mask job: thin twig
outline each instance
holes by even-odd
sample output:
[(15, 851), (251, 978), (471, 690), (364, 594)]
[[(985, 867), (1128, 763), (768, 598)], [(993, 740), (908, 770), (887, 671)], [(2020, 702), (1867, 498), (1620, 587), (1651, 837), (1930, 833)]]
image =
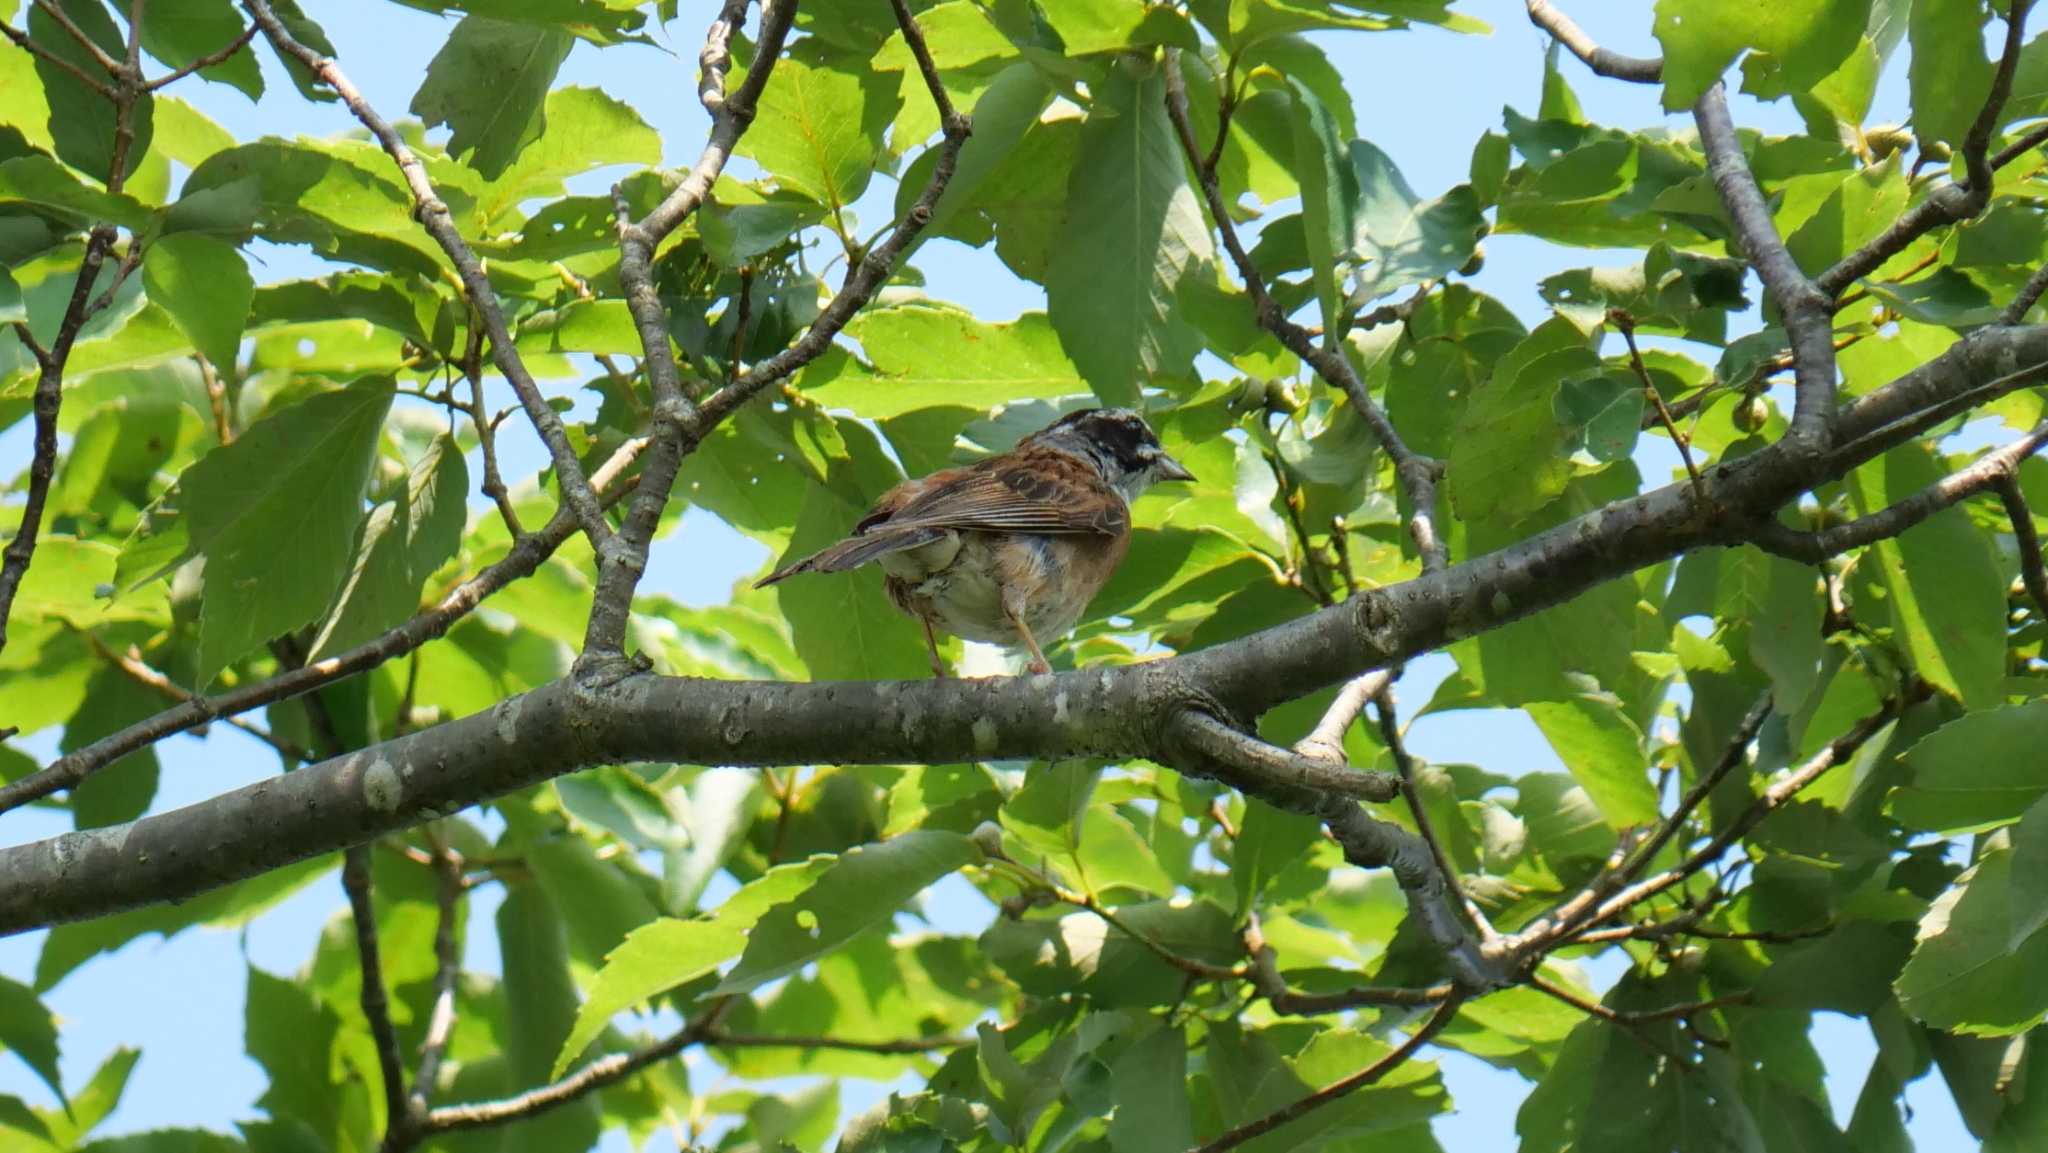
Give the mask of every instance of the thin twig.
[(223, 63), (250, 43), (259, 30), (258, 26), (252, 23), (228, 44), (217, 50), (202, 56), (166, 75), (142, 84), (143, 90), (152, 92), (163, 88), (197, 71)]
[(34, 0), (35, 7), (41, 10), (94, 58), (110, 77), (120, 78), (124, 71), (123, 63), (111, 55), (65, 13), (59, 5), (47, 0)]
[(2042, 619), (2048, 619), (2048, 567), (2044, 567), (2043, 551), (2028, 502), (2014, 473), (2000, 474), (1994, 482), (2014, 532), (2022, 580)]
[(110, 100), (115, 99), (115, 90), (103, 80), (90, 74), (69, 60), (52, 52), (28, 36), (25, 32), (0, 21), (0, 34), (20, 48), (70, 74), (103, 98)]
[(1641, 84), (1656, 84), (1662, 80), (1662, 59), (1632, 57), (1613, 52), (1598, 45), (1568, 16), (1546, 0), (1526, 0), (1529, 19), (1570, 51), (1598, 75)]
[(2026, 315), (2040, 299), (2044, 292), (2048, 292), (2048, 264), (2043, 264), (2032, 274), (2019, 292), (2001, 313), (1999, 323), (2007, 325), (2017, 325), (2024, 322)]
[(1995, 169), (2003, 164), (1988, 156), (1990, 142), (2010, 93), (2024, 42), (2024, 25), (2032, 0), (2011, 0), (2007, 16), (2005, 44), (1985, 102), (1966, 134), (1960, 151), (1966, 177), (1962, 183), (1951, 181), (1936, 186), (1881, 233), (1844, 257), (1814, 279), (1819, 290), (1831, 297), (1836, 296), (1856, 280), (1875, 271), (1919, 237), (1937, 227), (1970, 219), (1981, 213), (1990, 201)]
[(439, 198), (422, 162), (393, 127), (369, 103), (334, 61), (294, 39), (265, 0), (242, 0), (245, 7), (278, 51), (300, 62), (337, 93), (356, 118), (373, 134), (399, 169), (415, 204), (414, 216), (453, 263), (490, 339), (493, 361), (510, 385), (550, 453), (563, 499), (600, 558), (607, 555), (613, 533), (557, 414), (551, 409), (518, 352), (496, 294), (480, 262), (460, 234), (446, 204)]
[[(1177, 49), (1169, 49), (1164, 75), (1168, 111), (1188, 163), (1196, 167), (1199, 184), (1213, 224), (1253, 304), (1258, 323), (1313, 368), (1324, 381), (1344, 393), (1394, 463), (1397, 476), (1412, 506), (1408, 526), (1426, 572), (1438, 571), (1447, 564), (1444, 546), (1435, 529), (1434, 513), (1440, 464), (1411, 450), (1359, 378), (1341, 349), (1318, 343), (1303, 327), (1290, 321), (1268, 291), (1262, 276), (1238, 235), (1212, 168), (1203, 168), (1203, 153), (1194, 136)], [(1325, 318), (1325, 325), (1334, 325), (1334, 318)]]
[(469, 403), (466, 410), (478, 435), (483, 471), (482, 492), (493, 501), (512, 540), (517, 541), (526, 535), (502, 476), (496, 450), (496, 428), (486, 412), (482, 368), (482, 356), (485, 333), (479, 325), (471, 323), (460, 368), (470, 387)]
[(1674, 415), (1655, 386), (1636, 342), (1634, 318), (1623, 309), (1609, 309), (1608, 318), (1622, 335), (1629, 353), (1631, 366), (1639, 380), (1645, 397), (1650, 401), (1661, 424), (1677, 448), (1691, 482), (1695, 497), (1703, 509), (1708, 503), (1700, 471), (1691, 453), (1690, 438), (1676, 427)]
[[(15, 597), (32, 560), (55, 467), (64, 367), (84, 322), (92, 288), (116, 232), (112, 225), (96, 225), (89, 235), (73, 290), (55, 337), (48, 349), (39, 354), (39, 374), (33, 396), (34, 436), (27, 497), (18, 526), (0, 558), (0, 650), (4, 650), (8, 638), (7, 625)], [(114, 172), (119, 173), (125, 151), (116, 144)]]
[(1685, 1002), (1648, 1010), (1618, 1010), (1580, 996), (1533, 973), (1528, 979), (1529, 986), (1600, 1019), (1615, 1023), (1644, 1023), (1684, 1018), (1699, 1013), (1750, 1002), (1751, 996), (1746, 993), (1694, 1002)]
[(430, 1133), (497, 1126), (536, 1115), (619, 1081), (648, 1066), (667, 1059), (704, 1040), (713, 1027), (707, 1019), (688, 1024), (665, 1039), (630, 1053), (616, 1053), (594, 1060), (567, 1077), (543, 1087), (500, 1100), (438, 1107), (429, 1112), (424, 1129)]
[(1973, 496), (1997, 487), (2001, 480), (2013, 475), (2021, 462), (2048, 444), (2048, 421), (2043, 421), (2021, 438), (1981, 456), (1976, 461), (1878, 512), (1823, 529), (1807, 532), (1791, 529), (1771, 518), (1760, 519), (1752, 526), (1751, 541), (1760, 549), (1811, 564), (1849, 550), (1900, 535), (1935, 514)]
[(371, 847), (359, 844), (343, 852), (342, 882), (350, 903), (361, 970), (360, 1004), (370, 1028), (378, 1058), (387, 1114), (387, 1127), (400, 1128), (407, 1113), (407, 1088), (398, 1039), (390, 1015), (388, 998), (384, 982), (371, 888), (370, 867)]
[[(757, 96), (794, 7), (793, 0), (779, 0), (765, 9), (762, 45), (741, 91), (724, 103), (709, 146), (692, 175), (661, 207), (637, 224), (622, 225), (620, 276), (643, 347), (643, 362), (656, 402), (653, 448), (643, 466), (640, 489), (621, 527), (622, 546), (601, 571), (585, 639), (585, 657), (615, 657), (622, 652), (632, 593), (644, 568), (647, 550), (682, 461), (711, 429), (763, 390), (783, 380), (829, 348), (839, 332), (893, 274), (897, 263), (931, 221), (935, 205), (952, 179), (960, 152), (971, 133), (971, 121), (953, 108), (942, 86), (929, 93), (943, 116), (944, 134), (931, 175), (913, 203), (886, 238), (850, 267), (842, 286), (797, 342), (756, 365), (697, 404), (682, 393), (658, 300), (645, 267), (657, 240), (697, 203), (682, 195), (693, 179), (723, 163), (722, 151), (752, 117), (751, 102)], [(929, 53), (914, 20), (899, 8), (906, 40), (914, 54)], [(936, 79), (936, 68), (920, 68), (928, 79)]]
[(1733, 772), (1747, 764), (1749, 749), (1771, 713), (1773, 706), (1771, 694), (1766, 691), (1745, 715), (1724, 748), (1721, 758), (1683, 796), (1674, 810), (1636, 850), (1618, 872), (1624, 882), (1635, 879), (1643, 872), (1709, 795)]
[[(132, 650), (127, 653), (116, 652), (95, 633), (86, 630), (83, 635), (96, 654), (137, 682), (156, 691), (167, 698), (181, 703), (192, 700), (198, 695), (171, 680), (168, 676), (144, 662)], [(307, 751), (263, 728), (238, 716), (224, 717), (225, 722), (273, 748), (280, 756), (293, 763), (309, 763), (314, 759)]]
[(1444, 999), (1424, 1024), (1385, 1056), (1352, 1074), (1291, 1104), (1231, 1130), (1200, 1146), (1190, 1153), (1221, 1153), (1272, 1131), (1348, 1094), (1373, 1083), (1405, 1062), (1453, 1020), (1463, 1000), (1454, 995)]

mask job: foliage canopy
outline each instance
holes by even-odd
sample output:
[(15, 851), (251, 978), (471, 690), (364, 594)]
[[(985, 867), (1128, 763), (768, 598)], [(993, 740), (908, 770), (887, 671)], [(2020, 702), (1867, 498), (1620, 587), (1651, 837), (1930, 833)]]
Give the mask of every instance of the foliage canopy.
[[(403, 121), (357, 94), (316, 19), (291, 0), (32, 0), (0, 47), (0, 428), (32, 422), (33, 452), (0, 512), (0, 727), (58, 740), (53, 763), (0, 745), (0, 807), (66, 812), (79, 833), (0, 850), (0, 931), (49, 928), (31, 984), (0, 979), (0, 1041), (62, 1105), (0, 1094), (5, 1144), (34, 1150), (585, 1149), (611, 1129), (741, 1151), (1427, 1149), (1450, 1100), (1431, 1053), (1461, 1051), (1533, 1083), (1515, 1126), (1528, 1152), (1907, 1149), (1903, 1086), (1938, 1075), (1987, 1151), (2048, 1146), (2047, 587), (2033, 511), (2048, 501), (2044, 416), (2048, 42), (2025, 39), (2029, 0), (1660, 0), (1645, 17), (1659, 60), (1601, 49), (1546, 0), (1525, 7), (1555, 39), (1537, 104), (1472, 143), (1466, 182), (1418, 192), (1378, 147), (1331, 54), (1395, 52), (1415, 27), (1487, 31), (1449, 0), (733, 0), (705, 18), (706, 147), (680, 172), (633, 107), (556, 78), (565, 59), (683, 28), (674, 0), (401, 0), (451, 20)], [(873, 574), (798, 581), (700, 609), (637, 590), (649, 546), (687, 507), (794, 558), (838, 536), (892, 483), (1004, 448), (1063, 409), (1137, 404), (1198, 483), (1139, 501), (1132, 553), (1045, 678), (936, 682)], [(137, 1058), (123, 1049), (84, 1084), (64, 1084), (47, 990), (131, 939), (244, 923), (338, 868), (350, 900), (297, 973), (247, 972), (246, 1050), (269, 1077), (261, 1113), (230, 1134), (180, 1130), (95, 1140)], [(1404, 662), (1436, 652), (1456, 669), (1419, 711), (1522, 710), (1567, 771), (1423, 763), (1406, 752), (1389, 688)], [(240, 724), (278, 750), (276, 781), (159, 814), (157, 743), (216, 720)], [(363, 133), (239, 141), (178, 94), (216, 83), (255, 99), (281, 73), (310, 101), (343, 100)], [(1046, 307), (999, 323), (923, 293), (936, 239), (987, 250)], [(1549, 315), (1523, 317), (1473, 286), (1491, 233), (1608, 253), (1540, 284)], [(1866, 1018), (1880, 1049), (1847, 1127), (1835, 1123), (1810, 1029), (1820, 1011)], [(1673, 127), (1630, 132), (1589, 122), (1573, 90), (1589, 82), (1657, 84)], [(1731, 125), (1724, 85), (1796, 107), (1806, 131), (1767, 137)], [(258, 242), (316, 253), (325, 275), (258, 283)], [(1886, 66), (1908, 69), (1911, 125), (1865, 124)], [(534, 431), (548, 454), (537, 475), (504, 476), (496, 438)], [(948, 877), (986, 897), (979, 926), (927, 914)], [(464, 972), (462, 941), (494, 932), (503, 972)], [(725, 1076), (694, 1088), (675, 1055), (697, 1047)], [(502, 890), (492, 926), (468, 914), (482, 886)], [(875, 1104), (841, 1117), (842, 1079)], [(1597, 993), (1582, 961), (1626, 970)]]

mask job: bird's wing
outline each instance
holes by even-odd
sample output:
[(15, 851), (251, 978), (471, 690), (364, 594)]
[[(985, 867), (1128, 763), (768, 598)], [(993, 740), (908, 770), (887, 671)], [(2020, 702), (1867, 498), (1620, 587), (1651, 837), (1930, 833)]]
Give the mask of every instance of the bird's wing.
[(968, 530), (1046, 534), (1093, 534), (1116, 537), (1129, 530), (1129, 512), (1121, 496), (1084, 463), (1062, 453), (1025, 451), (1006, 454), (970, 467), (946, 470), (900, 485), (886, 493), (843, 541), (776, 571), (756, 584), (760, 588), (804, 572), (841, 572), (892, 553), (924, 546), (954, 531)]
[(1012, 453), (945, 476), (930, 478), (900, 507), (872, 514), (856, 532), (894, 531), (937, 528), (1058, 534), (1120, 535), (1128, 529), (1129, 515), (1124, 500), (1087, 466), (1061, 453)]

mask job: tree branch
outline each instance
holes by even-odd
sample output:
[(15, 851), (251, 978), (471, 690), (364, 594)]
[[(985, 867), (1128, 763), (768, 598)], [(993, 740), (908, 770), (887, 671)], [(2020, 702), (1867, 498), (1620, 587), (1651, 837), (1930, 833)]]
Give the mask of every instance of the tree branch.
[[(58, 419), (61, 407), (63, 374), (70, 352), (85, 322), (91, 293), (115, 234), (114, 226), (102, 224), (94, 226), (88, 237), (77, 278), (58, 329), (48, 350), (38, 350), (39, 374), (33, 396), (34, 437), (27, 498), (18, 527), (0, 557), (0, 650), (4, 650), (8, 638), (7, 627), (14, 599), (32, 561), (56, 461)], [(126, 149), (116, 142), (110, 186), (117, 191)]]
[(2018, 483), (2015, 469), (2011, 472), (2001, 475), (1994, 482), (2014, 532), (2023, 584), (2034, 601), (2035, 611), (2048, 620), (2048, 566), (2044, 566), (2042, 548), (2028, 502)]
[[(182, 703), (192, 700), (198, 695), (177, 684), (164, 674), (130, 653), (118, 653), (110, 647), (94, 632), (85, 631), (81, 634), (100, 657), (139, 683), (174, 701)], [(271, 747), (283, 758), (295, 763), (312, 761), (316, 759), (305, 750), (265, 729), (238, 716), (223, 717), (227, 723)]]
[[(941, 85), (930, 92), (944, 119), (937, 162), (923, 190), (887, 238), (850, 267), (840, 289), (796, 343), (765, 360), (695, 405), (681, 390), (653, 294), (628, 286), (629, 305), (640, 333), (656, 402), (654, 445), (642, 470), (642, 486), (622, 527), (623, 547), (601, 572), (586, 636), (586, 656), (612, 657), (621, 654), (633, 591), (644, 569), (646, 551), (683, 459), (712, 429), (749, 400), (822, 354), (849, 320), (874, 296), (930, 221), (935, 206), (953, 177), (959, 154), (971, 131), (970, 119), (955, 112)], [(663, 226), (672, 228), (697, 202), (674, 195), (638, 226), (621, 227), (621, 278), (642, 275), (636, 264), (643, 252), (650, 254)], [(753, 70), (726, 110), (740, 104), (749, 118), (759, 86)], [(922, 36), (905, 7), (897, 6), (912, 51), (928, 54)], [(763, 20), (781, 19), (783, 32), (794, 0), (770, 8)], [(718, 142), (717, 132), (698, 168), (706, 164)], [(935, 83), (936, 68), (920, 68)]]
[(1597, 75), (1635, 83), (1654, 84), (1662, 82), (1662, 59), (1631, 57), (1600, 47), (1567, 15), (1547, 0), (1527, 0), (1527, 11), (1531, 22), (1545, 31), (1588, 66)]
[(197, 71), (223, 63), (250, 43), (259, 30), (258, 26), (252, 23), (230, 42), (222, 48), (202, 56), (166, 75), (142, 84), (143, 91), (157, 91)]
[(1751, 532), (1755, 546), (1775, 554), (1812, 564), (1848, 550), (1898, 536), (1941, 511), (2011, 479), (2021, 462), (2048, 442), (2048, 421), (2044, 421), (2024, 436), (1983, 456), (1918, 492), (1873, 514), (1811, 533), (1794, 530), (1771, 518), (1761, 519)]
[(702, 1021), (684, 1027), (668, 1038), (631, 1053), (613, 1054), (594, 1060), (566, 1078), (534, 1090), (497, 1101), (444, 1106), (430, 1111), (424, 1129), (429, 1134), (465, 1129), (491, 1127), (537, 1115), (623, 1079), (648, 1066), (663, 1061), (704, 1040), (711, 1026)]
[(1911, 207), (1881, 233), (1816, 277), (1817, 288), (1832, 298), (1860, 278), (1872, 272), (1933, 228), (1970, 219), (1981, 213), (1990, 201), (1994, 170), (2005, 162), (1988, 158), (1989, 145), (2010, 92), (2024, 42), (2024, 25), (2032, 0), (2011, 0), (2004, 47), (1987, 99), (1964, 139), (1962, 153), (1966, 180), (1960, 185), (1951, 181), (1930, 189), (1926, 197)]
[(493, 361), (514, 390), (528, 416), (549, 451), (563, 500), (601, 559), (608, 555), (612, 533), (597, 497), (578, 460), (557, 414), (552, 410), (519, 355), (497, 297), (480, 262), (460, 234), (447, 207), (433, 187), (424, 166), (392, 126), (382, 118), (334, 62), (294, 39), (264, 0), (243, 0), (244, 6), (277, 50), (297, 60), (335, 91), (358, 120), (372, 133), (397, 165), (415, 203), (414, 217), (448, 256), (490, 338)]
[[(1411, 450), (1369, 392), (1340, 348), (1319, 344), (1308, 331), (1290, 320), (1268, 291), (1259, 270), (1236, 232), (1219, 186), (1213, 161), (1205, 158), (1193, 134), (1178, 49), (1168, 49), (1165, 71), (1166, 105), (1187, 162), (1193, 167), (1211, 220), (1252, 301), (1258, 323), (1311, 367), (1324, 382), (1344, 393), (1394, 463), (1396, 475), (1412, 507), (1408, 526), (1426, 572), (1440, 571), (1447, 562), (1444, 546), (1435, 529), (1436, 482), (1441, 470), (1440, 464)], [(1334, 326), (1335, 318), (1326, 318), (1326, 324)], [(1219, 131), (1228, 132), (1227, 120)]]
[(421, 1047), (412, 1089), (405, 1106), (405, 1131), (415, 1131), (423, 1125), (437, 1084), (440, 1066), (452, 1036), (457, 1017), (455, 991), (461, 960), (455, 929), (463, 892), (462, 859), (436, 836), (433, 864), (439, 883), (437, 891), (438, 915), (434, 943), (436, 962), (434, 998), (427, 1028)]
[(1289, 1105), (1231, 1130), (1199, 1147), (1191, 1153), (1222, 1153), (1272, 1131), (1348, 1094), (1373, 1083), (1405, 1062), (1454, 1019), (1462, 1002), (1454, 995), (1443, 1000), (1432, 1015), (1401, 1044), (1378, 1060), (1354, 1073)]
[(1392, 670), (1376, 669), (1346, 682), (1326, 710), (1313, 731), (1294, 746), (1294, 751), (1301, 756), (1348, 765), (1348, 756), (1344, 747), (1344, 736), (1364, 711), (1368, 703), (1389, 687), (1392, 680)]
[(1255, 786), (1387, 802), (1400, 793), (1400, 781), (1387, 773), (1357, 770), (1340, 761), (1340, 767), (1265, 743), (1206, 712), (1189, 708), (1171, 726), (1189, 752), (1179, 760), (1201, 767), (1193, 770), (1237, 787), (1240, 781), (1252, 782)]
[(1833, 297), (1819, 289), (1798, 267), (1777, 232), (1769, 208), (1748, 165), (1728, 112), (1724, 87), (1718, 81), (1695, 103), (1694, 116), (1708, 160), (1708, 169), (1742, 245), (1743, 252), (1777, 302), (1792, 347), (1795, 377), (1795, 409), (1786, 438), (1808, 453), (1825, 449), (1831, 441), (1831, 418), (1835, 415), (1836, 369), (1832, 335)]
[[(1704, 471), (1727, 517), (1700, 517), (1688, 485), (1670, 485), (1596, 509), (1485, 557), (1363, 593), (1338, 605), (1219, 645), (1168, 659), (1027, 678), (863, 683), (786, 684), (633, 677), (601, 691), (559, 681), (507, 700), (491, 710), (138, 822), (0, 849), (0, 934), (186, 896), (354, 843), (588, 765), (643, 759), (720, 764), (927, 763), (1011, 757), (1176, 755), (1168, 721), (1194, 707), (1248, 717), (1360, 672), (1390, 665), (1560, 603), (1595, 585), (1697, 546), (1738, 542), (1750, 510), (1780, 505), (1815, 483), (1809, 462), (1782, 442)], [(2048, 327), (1978, 329), (1909, 373), (1844, 407), (1837, 419), (1846, 444), (1964, 395), (1990, 399), (1984, 379), (2010, 380), (2013, 363), (2048, 362)], [(1325, 804), (1336, 809), (1331, 828), (1355, 863), (1415, 862), (1410, 878), (1441, 891), (1425, 847), (1403, 832), (1414, 852), (1401, 854), (1353, 803)], [(41, 796), (55, 790), (47, 771), (0, 790), (0, 796), (41, 777)], [(1457, 920), (1444, 909), (1445, 939), (1458, 940)], [(1482, 984), (1488, 967), (1474, 962), (1472, 978)]]
[(1499, 935), (1483, 912), (1465, 891), (1428, 814), (1416, 783), (1414, 761), (1406, 748), (1394, 710), (1393, 696), (1390, 687), (1382, 687), (1373, 702), (1382, 739), (1395, 762), (1401, 783), (1402, 794), (1408, 806), (1420, 837), (1426, 846), (1450, 896), (1463, 911), (1483, 942), (1493, 941)]
[(386, 1110), (387, 1136), (403, 1130), (408, 1107), (405, 1072), (384, 984), (380, 948), (371, 891), (370, 856), (372, 851), (368, 845), (355, 845), (343, 852), (342, 883), (350, 904), (361, 971), (360, 1001), (377, 1053)]
[(54, 53), (31, 38), (23, 31), (0, 21), (0, 35), (32, 55), (65, 71), (102, 97), (109, 100), (115, 99), (115, 90), (102, 79), (94, 76), (69, 60)]

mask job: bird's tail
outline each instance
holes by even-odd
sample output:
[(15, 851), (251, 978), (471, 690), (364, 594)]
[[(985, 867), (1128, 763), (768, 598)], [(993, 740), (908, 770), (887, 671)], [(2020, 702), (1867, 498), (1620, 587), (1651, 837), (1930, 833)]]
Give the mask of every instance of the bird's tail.
[(768, 587), (797, 574), (812, 572), (837, 572), (852, 569), (888, 554), (922, 546), (944, 536), (947, 529), (934, 527), (921, 527), (892, 531), (882, 531), (849, 538), (816, 553), (781, 568), (756, 582), (754, 588)]

